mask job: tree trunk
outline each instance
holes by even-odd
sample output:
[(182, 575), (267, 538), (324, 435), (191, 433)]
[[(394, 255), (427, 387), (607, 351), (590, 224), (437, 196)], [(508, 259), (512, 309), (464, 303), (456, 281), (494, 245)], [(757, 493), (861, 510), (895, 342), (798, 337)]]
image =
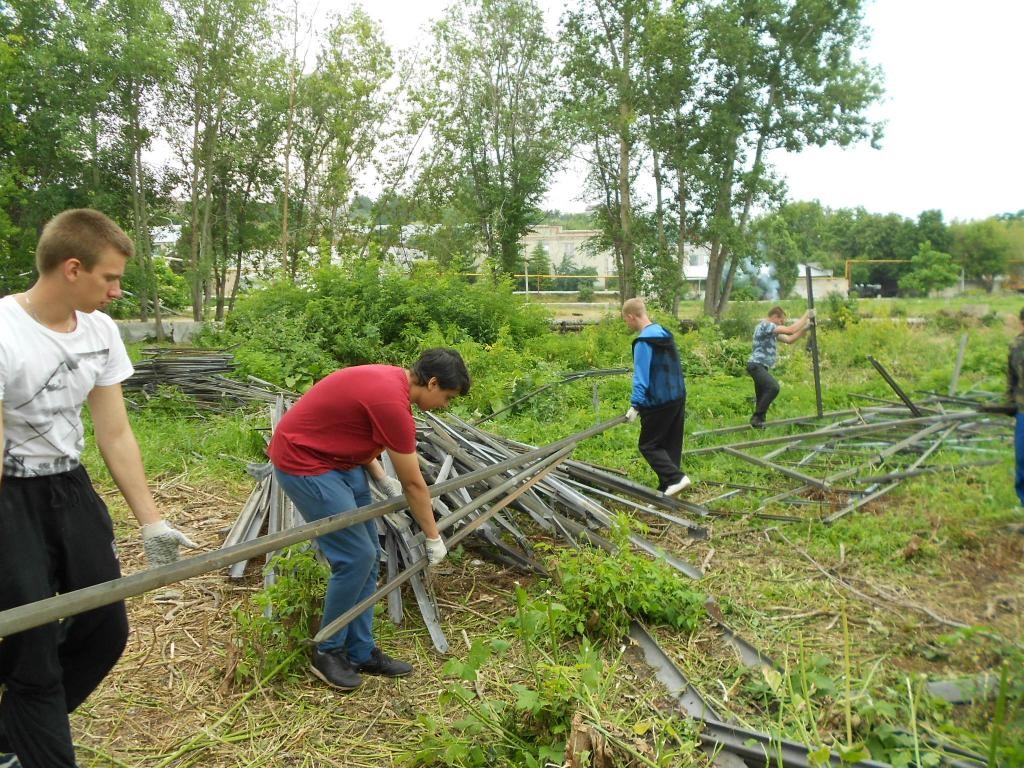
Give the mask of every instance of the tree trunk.
[(679, 275), (681, 290), (675, 294), (672, 310), (674, 316), (678, 316), (680, 305), (680, 296), (683, 290), (687, 285), (685, 270), (686, 259), (685, 236), (685, 218), (687, 198), (684, 178), (681, 169), (678, 173), (677, 190), (677, 201), (679, 209), (679, 226), (677, 240), (677, 255)]
[(717, 197), (713, 217), (713, 234), (711, 240), (704, 308), (706, 314), (716, 319), (720, 318), (719, 298), (720, 299), (727, 247), (723, 241), (723, 233), (732, 223), (732, 182), (736, 161), (738, 136), (733, 135), (718, 182)]
[[(769, 95), (767, 104), (763, 113), (751, 172), (747, 175), (746, 192), (743, 208), (736, 226), (737, 233), (741, 236), (746, 232), (754, 197), (763, 169), (763, 154), (777, 92), (773, 87)], [(740, 255), (735, 252), (731, 254), (728, 275), (722, 288), (718, 302), (718, 310), (715, 316), (720, 317), (724, 312), (730, 297), (735, 275), (739, 265)]]
[(629, 166), (631, 147), (627, 133), (628, 107), (624, 102), (620, 104), (619, 166), (618, 171), (619, 215), (621, 234), (621, 249), (622, 263), (620, 277), (620, 297), (623, 301), (636, 296), (634, 251)]

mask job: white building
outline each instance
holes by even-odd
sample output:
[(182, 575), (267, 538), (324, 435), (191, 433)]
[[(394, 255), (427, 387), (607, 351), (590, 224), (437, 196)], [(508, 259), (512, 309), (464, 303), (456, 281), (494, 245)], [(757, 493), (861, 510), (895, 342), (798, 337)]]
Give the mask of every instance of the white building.
[(597, 230), (567, 230), (559, 225), (538, 225), (519, 240), (524, 257), (528, 258), (538, 245), (543, 246), (552, 270), (556, 270), (566, 257), (578, 268), (591, 268), (596, 270), (598, 283), (604, 288), (609, 277), (616, 277), (617, 271), (613, 252), (609, 249), (595, 253), (592, 249), (583, 247), (587, 241), (601, 233)]

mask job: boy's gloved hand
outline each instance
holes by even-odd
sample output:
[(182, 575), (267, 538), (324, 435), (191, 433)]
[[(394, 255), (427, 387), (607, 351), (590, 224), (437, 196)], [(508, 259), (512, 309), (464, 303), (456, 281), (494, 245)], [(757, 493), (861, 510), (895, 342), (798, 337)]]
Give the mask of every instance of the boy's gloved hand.
[(199, 546), (164, 520), (159, 521), (142, 526), (142, 535), (145, 552), (150, 567), (157, 567), (175, 562), (179, 559), (179, 547), (183, 545), (190, 548), (195, 548)]
[(427, 538), (424, 541), (426, 550), (428, 562), (429, 566), (435, 566), (441, 563), (447, 554), (447, 549), (443, 540), (439, 537), (435, 539)]
[(386, 498), (392, 498), (402, 496), (404, 492), (401, 482), (394, 478), (387, 476), (380, 480), (375, 480), (377, 487)]

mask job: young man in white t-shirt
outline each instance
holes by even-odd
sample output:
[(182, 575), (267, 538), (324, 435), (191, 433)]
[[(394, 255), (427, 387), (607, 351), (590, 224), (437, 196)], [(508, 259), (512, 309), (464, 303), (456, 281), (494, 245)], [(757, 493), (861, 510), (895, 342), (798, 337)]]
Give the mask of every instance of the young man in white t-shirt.
[[(104, 214), (87, 208), (58, 214), (44, 226), (35, 255), (40, 278), (28, 291), (0, 298), (0, 453), (3, 470), (0, 479), (0, 611), (120, 577), (111, 517), (80, 462), (85, 437), (80, 408), (88, 401), (97, 444), (106, 465), (141, 527), (146, 551), (151, 566), (177, 561), (179, 545), (196, 546), (161, 518), (146, 482), (140, 452), (127, 418), (120, 384), (134, 372), (115, 323), (99, 310), (121, 295), (120, 280), (135, 248), (126, 234)], [(128, 637), (126, 606), (120, 602), (6, 637), (0, 644), (0, 768), (72, 768), (76, 766), (68, 715), (98, 686), (119, 658)]]

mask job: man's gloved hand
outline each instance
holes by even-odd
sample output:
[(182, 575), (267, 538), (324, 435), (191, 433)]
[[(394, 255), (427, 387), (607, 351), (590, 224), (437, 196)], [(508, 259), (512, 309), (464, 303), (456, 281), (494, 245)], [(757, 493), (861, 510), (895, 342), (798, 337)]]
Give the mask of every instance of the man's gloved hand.
[(402, 496), (404, 492), (401, 482), (386, 475), (383, 479), (375, 480), (377, 487), (386, 498), (392, 498)]
[(437, 539), (426, 538), (424, 543), (426, 550), (428, 562), (429, 566), (435, 566), (441, 563), (447, 554), (447, 549), (440, 535)]
[(631, 423), (636, 419), (638, 415), (638, 411), (635, 407), (631, 405), (627, 411), (625, 415), (627, 421)]
[(142, 526), (142, 535), (146, 556), (150, 567), (156, 567), (176, 562), (179, 558), (179, 546), (185, 546), (191, 548), (199, 547), (182, 533), (164, 520), (159, 521)]

